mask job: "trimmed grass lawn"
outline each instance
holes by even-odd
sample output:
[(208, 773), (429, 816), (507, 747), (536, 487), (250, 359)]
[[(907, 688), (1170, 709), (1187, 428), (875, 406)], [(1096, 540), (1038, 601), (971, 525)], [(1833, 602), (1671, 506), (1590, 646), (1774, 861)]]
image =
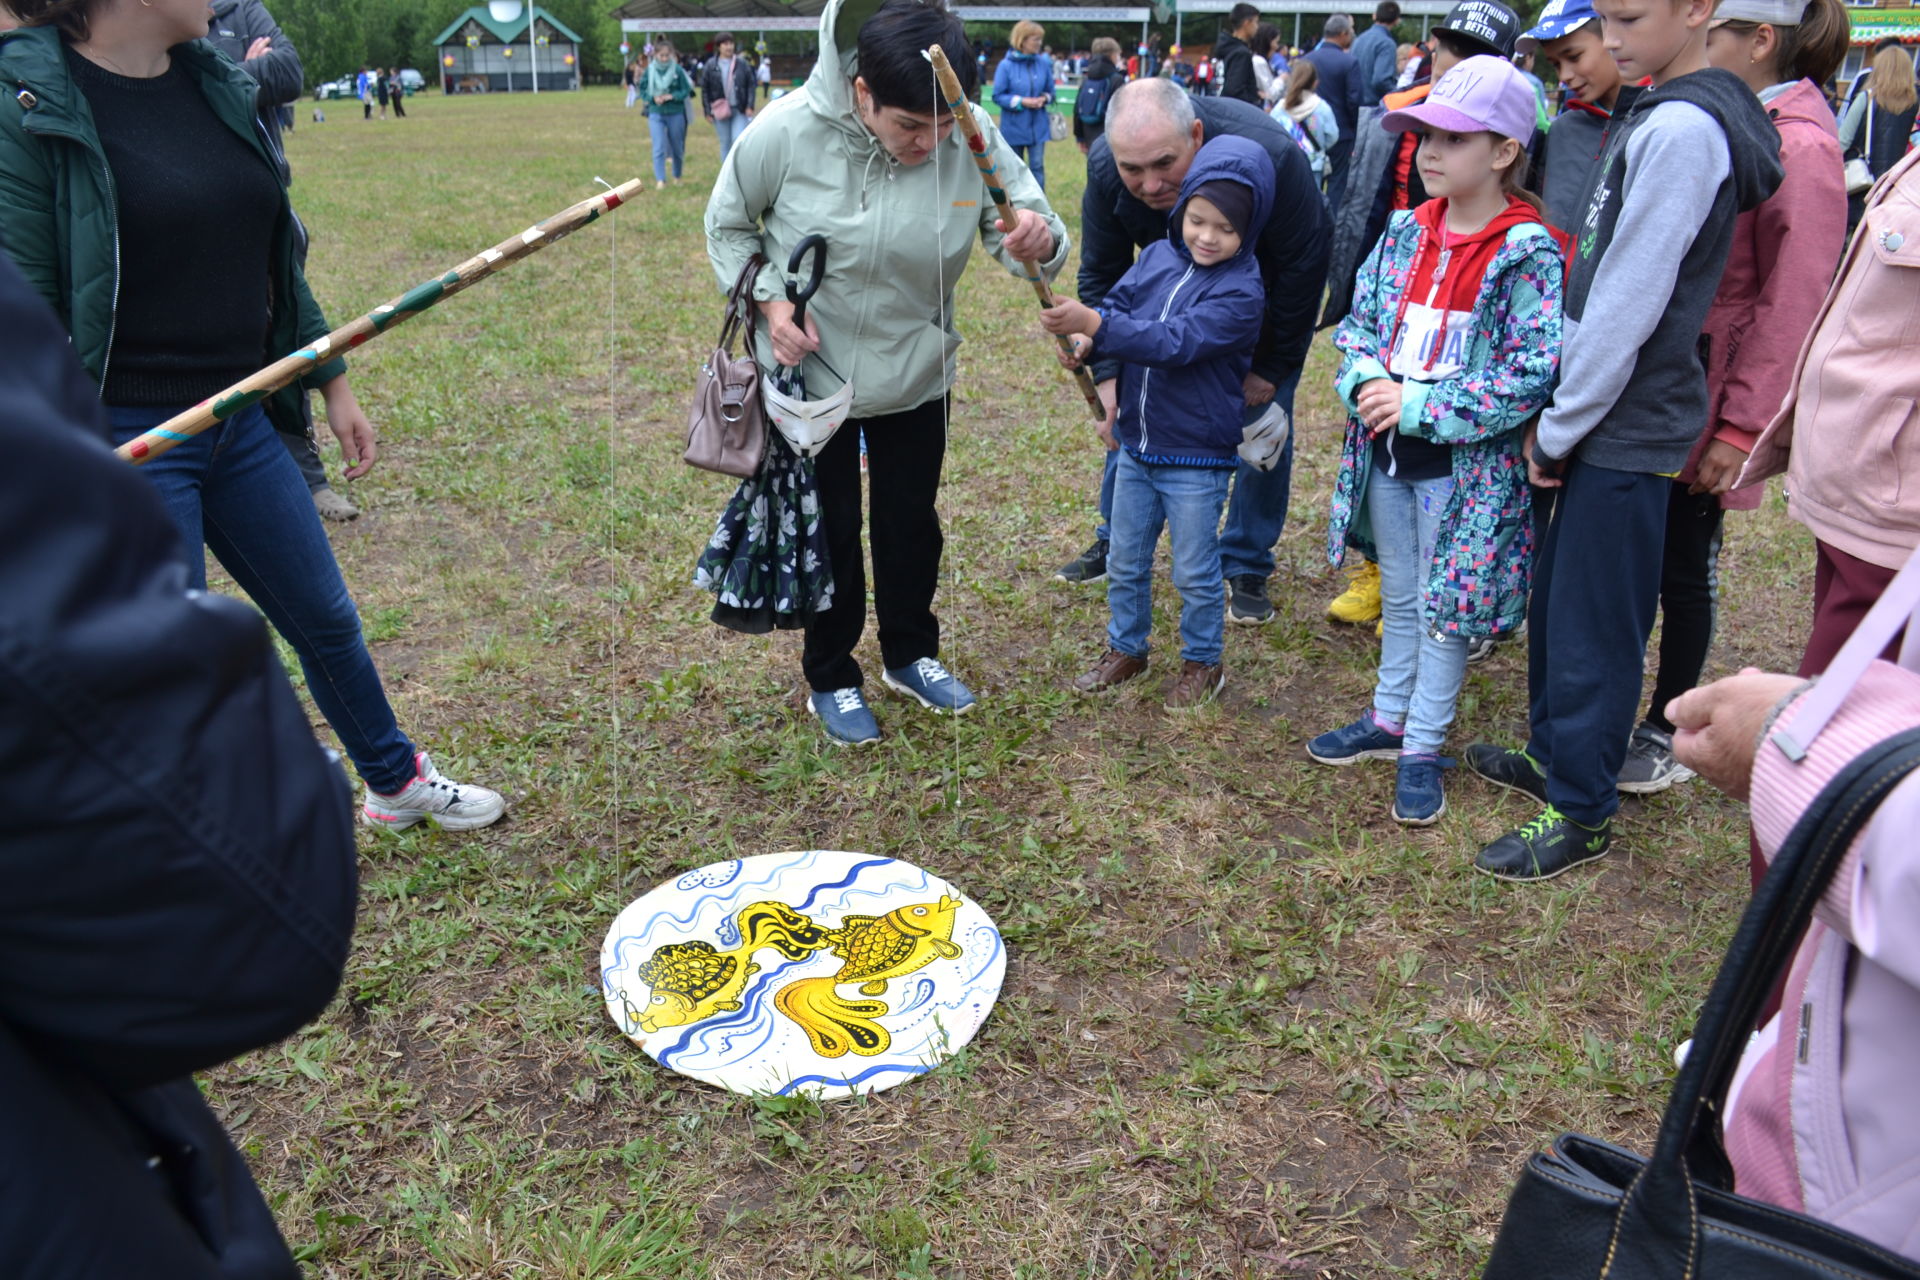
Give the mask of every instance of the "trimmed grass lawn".
[[(797, 637), (745, 638), (712, 627), (689, 575), (729, 484), (681, 465), (685, 404), (720, 312), (699, 223), (717, 158), (711, 131), (693, 122), (687, 184), (654, 193), (369, 346), (354, 358), (356, 388), (384, 433), (378, 470), (350, 490), (366, 514), (333, 535), (403, 721), (449, 773), (504, 789), (510, 819), (475, 835), (366, 833), (359, 936), (338, 1001), (310, 1028), (207, 1078), (312, 1275), (328, 1277), (790, 1278), (1464, 1276), (1478, 1272), (1518, 1162), (1565, 1127), (1643, 1145), (1746, 885), (1744, 812), (1698, 782), (1625, 806), (1612, 856), (1536, 889), (1499, 885), (1468, 870), (1479, 844), (1533, 815), (1517, 798), (1454, 773), (1444, 822), (1414, 833), (1389, 822), (1390, 768), (1314, 766), (1304, 739), (1355, 716), (1372, 687), (1373, 635), (1326, 621), (1325, 517), (1340, 428), (1324, 334), (1301, 387), (1294, 512), (1281, 546), (1273, 625), (1230, 629), (1224, 701), (1183, 718), (1162, 711), (1153, 679), (1093, 701), (1063, 688), (1101, 652), (1105, 597), (1050, 577), (1089, 537), (1099, 453), (1082, 405), (1035, 326), (1028, 287), (978, 257), (960, 292), (961, 358), (944, 492), (943, 655), (984, 697), (977, 715), (940, 721), (880, 697), (885, 743), (855, 754), (829, 748), (801, 704)], [(869, 1100), (825, 1105), (733, 1097), (663, 1072), (616, 1033), (595, 985), (601, 936), (622, 905), (678, 871), (731, 856), (817, 846), (897, 854), (955, 881), (997, 916), (1013, 957), (999, 1007), (972, 1046), (940, 1072)], [(650, 173), (646, 121), (609, 91), (411, 101), (408, 120), (366, 123), (345, 108), (289, 137), (296, 203), (314, 232), (311, 280), (336, 324), (612, 181)], [(1774, 492), (1764, 510), (1728, 521), (1723, 629), (1710, 672), (1793, 665), (1804, 623), (1812, 548)], [(1525, 654), (1513, 645), (1470, 673), (1455, 740), (1514, 739), (1524, 725)], [(1076, 228), (1082, 164), (1070, 142), (1050, 156), (1055, 199)], [(1175, 621), (1163, 575), (1155, 639), (1164, 675)]]

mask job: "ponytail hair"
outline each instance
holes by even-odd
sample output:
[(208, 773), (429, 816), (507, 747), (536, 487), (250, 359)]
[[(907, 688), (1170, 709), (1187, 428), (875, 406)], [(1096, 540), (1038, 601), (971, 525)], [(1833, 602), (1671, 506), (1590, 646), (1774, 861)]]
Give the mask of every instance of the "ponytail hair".
[[(1503, 194), (1509, 197), (1517, 197), (1532, 208), (1543, 224), (1547, 224), (1547, 213), (1542, 199), (1526, 186), (1527, 172), (1529, 165), (1529, 153), (1523, 145), (1519, 150), (1513, 163), (1501, 170), (1500, 187)], [(1496, 134), (1497, 139), (1505, 136)]]
[(1297, 107), (1307, 93), (1313, 91), (1317, 86), (1318, 74), (1314, 63), (1301, 57), (1292, 61), (1289, 67), (1286, 93), (1283, 102), (1284, 109), (1290, 110)]
[[(1776, 78), (1781, 81), (1805, 79), (1824, 86), (1844, 61), (1851, 39), (1848, 15), (1842, 0), (1807, 0), (1801, 21), (1791, 25), (1774, 25), (1777, 43), (1774, 62)], [(1744, 20), (1730, 20), (1722, 25), (1741, 35), (1751, 35), (1762, 24)]]

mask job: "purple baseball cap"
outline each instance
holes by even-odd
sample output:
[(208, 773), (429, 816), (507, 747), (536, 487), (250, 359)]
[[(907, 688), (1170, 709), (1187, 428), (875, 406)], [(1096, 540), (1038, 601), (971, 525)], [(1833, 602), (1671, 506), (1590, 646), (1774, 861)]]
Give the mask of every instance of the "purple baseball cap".
[(1442, 76), (1421, 103), (1385, 114), (1380, 123), (1388, 132), (1410, 132), (1429, 128), (1460, 133), (1488, 131), (1516, 140), (1524, 147), (1530, 144), (1535, 130), (1538, 109), (1532, 86), (1508, 60), (1492, 55), (1480, 55), (1462, 60)]

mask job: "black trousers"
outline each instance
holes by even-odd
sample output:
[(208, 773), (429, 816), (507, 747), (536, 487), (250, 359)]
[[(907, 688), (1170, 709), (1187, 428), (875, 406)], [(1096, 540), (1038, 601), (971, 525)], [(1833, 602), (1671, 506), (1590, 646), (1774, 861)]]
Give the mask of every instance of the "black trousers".
[(834, 582), (833, 606), (810, 617), (804, 632), (803, 672), (812, 690), (822, 692), (862, 685), (862, 670), (852, 655), (865, 627), (867, 587), (862, 546), (861, 437), (865, 436), (871, 509), (868, 519), (873, 565), (874, 606), (883, 664), (898, 669), (939, 652), (939, 625), (932, 608), (944, 542), (935, 506), (944, 457), (947, 402), (942, 396), (900, 413), (847, 420), (816, 459), (821, 508)]
[(1663, 712), (1670, 701), (1698, 684), (1713, 642), (1717, 607), (1717, 564), (1720, 550), (1724, 513), (1718, 495), (1688, 493), (1686, 485), (1675, 481), (1670, 487), (1659, 595), (1662, 623), (1656, 678), (1646, 722), (1670, 734), (1674, 728)]
[(1641, 691), (1644, 658), (1656, 611), (1670, 480), (1658, 475), (1615, 471), (1576, 460), (1568, 464), (1545, 540), (1538, 552), (1528, 618), (1531, 739), (1528, 752), (1545, 767), (1549, 802), (1573, 821), (1593, 826), (1609, 818), (1618, 807), (1617, 778), (1625, 759)]

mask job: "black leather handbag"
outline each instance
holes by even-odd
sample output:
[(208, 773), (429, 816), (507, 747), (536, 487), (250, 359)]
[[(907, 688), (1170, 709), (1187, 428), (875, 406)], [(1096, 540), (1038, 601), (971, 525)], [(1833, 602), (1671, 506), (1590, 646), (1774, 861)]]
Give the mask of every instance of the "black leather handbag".
[(1884, 797), (1920, 764), (1920, 729), (1891, 737), (1855, 759), (1816, 798), (1794, 827), (1743, 916), (1696, 1025), (1693, 1046), (1679, 1072), (1651, 1156), (1644, 1157), (1590, 1137), (1568, 1133), (1527, 1163), (1514, 1191), (1484, 1275), (1485, 1280), (1892, 1280), (1920, 1280), (1920, 1264), (1816, 1219), (1732, 1193), (1733, 1176), (1721, 1142), (1721, 1107), (1759, 1011), (1799, 945), (1817, 902), (1853, 841)]

